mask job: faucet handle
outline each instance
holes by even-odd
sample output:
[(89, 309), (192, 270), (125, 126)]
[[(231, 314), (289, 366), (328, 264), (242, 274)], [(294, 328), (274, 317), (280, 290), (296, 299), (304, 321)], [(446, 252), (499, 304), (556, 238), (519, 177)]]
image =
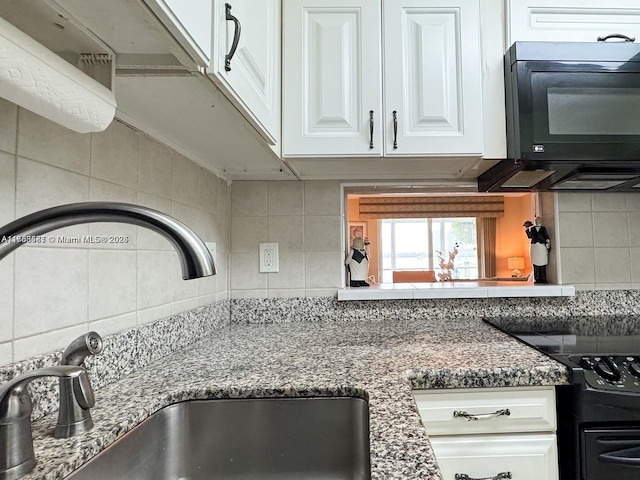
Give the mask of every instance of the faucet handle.
[(76, 400), (81, 407), (86, 410), (95, 407), (95, 397), (93, 389), (91, 385), (89, 377), (86, 371), (73, 380), (73, 390)]

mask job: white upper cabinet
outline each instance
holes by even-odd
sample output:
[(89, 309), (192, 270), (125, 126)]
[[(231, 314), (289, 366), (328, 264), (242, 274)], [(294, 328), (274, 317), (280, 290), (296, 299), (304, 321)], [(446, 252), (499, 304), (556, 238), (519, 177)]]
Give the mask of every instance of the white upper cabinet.
[(479, 155), (483, 154), (482, 85), (480, 47), (479, 0), (438, 0), (427, 2), (420, 0), (408, 0), (396, 1), (384, 0), (384, 76), (386, 141), (384, 155), (445, 155), (466, 154)]
[(349, 0), (338, 2), (324, 2), (320, 0), (284, 0), (283, 59), (283, 156), (342, 156), (346, 155), (377, 156), (382, 154), (381, 52), (380, 4), (369, 0)]
[(213, 62), (207, 72), (214, 81), (218, 85), (271, 146), (277, 144), (280, 139), (280, 70), (281, 66), (280, 47), (280, 25), (281, 19), (280, 0), (232, 0), (228, 2), (214, 0), (214, 13)]
[(556, 0), (508, 0), (507, 47), (516, 41), (565, 41), (596, 42), (597, 38), (616, 33), (640, 39), (640, 5), (637, 0), (564, 0), (560, 3)]
[(210, 65), (211, 57), (212, 13), (212, 0), (144, 0), (146, 4), (162, 22), (190, 56), (202, 67)]
[(374, 2), (370, 0), (351, 0), (336, 6), (320, 0), (284, 0), (283, 151), (285, 157), (362, 156), (422, 156), (481, 155), (483, 151), (482, 123), (482, 85), (479, 26), (479, 0), (439, 0), (435, 2), (412, 0)]

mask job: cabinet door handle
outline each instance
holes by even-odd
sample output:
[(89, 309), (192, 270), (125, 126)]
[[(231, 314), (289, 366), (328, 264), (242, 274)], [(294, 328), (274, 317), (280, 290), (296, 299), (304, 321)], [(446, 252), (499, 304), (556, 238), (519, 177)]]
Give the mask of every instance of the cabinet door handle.
[(491, 477), (475, 478), (463, 473), (463, 474), (455, 473), (455, 480), (496, 480), (511, 479), (512, 477), (511, 472), (501, 472), (496, 475)]
[(393, 132), (394, 136), (393, 141), (393, 149), (397, 149), (398, 147), (397, 138), (398, 124), (397, 115), (397, 111), (394, 110), (392, 113), (393, 117)]
[(232, 6), (228, 3), (225, 3), (226, 21), (233, 21), (235, 26), (234, 31), (234, 36), (232, 44), (228, 54), (225, 55), (225, 71), (231, 71), (231, 61), (236, 51), (239, 42), (241, 31), (241, 26), (240, 22), (236, 17), (231, 14), (231, 10)]
[(622, 39), (626, 42), (633, 42), (635, 41), (635, 37), (629, 37), (625, 35), (621, 34), (611, 34), (604, 37), (597, 37), (597, 41), (600, 42), (606, 42), (608, 39), (613, 38)]
[(470, 421), (487, 420), (502, 416), (510, 416), (510, 409), (502, 409), (491, 413), (471, 414), (465, 411), (454, 411), (453, 414), (454, 418), (464, 418)]
[(369, 122), (370, 138), (369, 149), (373, 149), (374, 147), (374, 140), (373, 142), (374, 134), (374, 111), (370, 109), (369, 116)]

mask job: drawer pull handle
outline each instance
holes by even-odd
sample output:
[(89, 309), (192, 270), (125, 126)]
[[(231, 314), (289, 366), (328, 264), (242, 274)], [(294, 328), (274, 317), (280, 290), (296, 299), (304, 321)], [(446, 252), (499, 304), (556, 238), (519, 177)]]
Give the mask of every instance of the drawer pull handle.
[(455, 473), (455, 480), (496, 480), (511, 479), (512, 477), (511, 472), (502, 472), (492, 477), (473, 478), (466, 474), (461, 474)]
[[(502, 416), (510, 416), (510, 409), (502, 409), (491, 413), (471, 414), (465, 411), (454, 411), (453, 414), (454, 418), (464, 418), (470, 421), (487, 420), (495, 418)], [(509, 476), (504, 478), (510, 478)]]

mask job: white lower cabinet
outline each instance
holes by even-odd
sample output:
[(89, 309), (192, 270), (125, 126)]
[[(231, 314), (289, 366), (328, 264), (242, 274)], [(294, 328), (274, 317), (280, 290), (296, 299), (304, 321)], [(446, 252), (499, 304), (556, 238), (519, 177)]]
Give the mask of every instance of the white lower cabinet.
[(556, 434), (555, 387), (513, 387), (513, 388), (418, 390), (413, 392), (422, 421), (429, 436), (444, 480), (502, 479), (511, 478), (519, 480), (558, 480), (558, 470)]
[(506, 435), (445, 436), (435, 436), (430, 439), (444, 480), (457, 480), (456, 476), (468, 475), (469, 479), (490, 479), (511, 478), (519, 480), (550, 480), (558, 478), (556, 440), (555, 434), (536, 435), (532, 434), (522, 435), (514, 434)]

